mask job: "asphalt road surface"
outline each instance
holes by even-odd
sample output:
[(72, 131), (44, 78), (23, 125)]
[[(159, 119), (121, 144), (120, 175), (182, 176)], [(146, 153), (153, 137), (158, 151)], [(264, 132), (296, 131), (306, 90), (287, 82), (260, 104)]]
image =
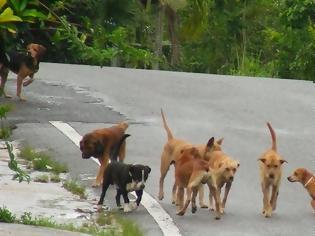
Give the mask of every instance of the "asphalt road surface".
[[(49, 123), (49, 121), (62, 121), (69, 125), (82, 135), (96, 128), (105, 127), (122, 120), (127, 120), (130, 125), (128, 132), (132, 135), (127, 142), (127, 152), (126, 163), (143, 163), (149, 165), (152, 169), (146, 188), (148, 194), (157, 199), (159, 175), (160, 155), (167, 137), (162, 125), (160, 114), (160, 108), (164, 109), (169, 125), (175, 136), (196, 143), (204, 143), (211, 137), (224, 137), (223, 149), (235, 159), (239, 160), (241, 164), (234, 181), (228, 200), (225, 213), (220, 221), (214, 220), (214, 214), (205, 209), (199, 209), (195, 215), (188, 211), (185, 216), (176, 216), (174, 207), (171, 203), (171, 188), (175, 171), (171, 168), (165, 182), (165, 199), (159, 202), (163, 208), (172, 218), (181, 235), (252, 236), (294, 236), (298, 235), (315, 236), (315, 217), (312, 213), (309, 196), (301, 184), (288, 182), (286, 178), (296, 167), (306, 167), (315, 174), (315, 86), (312, 82), (289, 80), (220, 76), (201, 74), (182, 73), (85, 66), (42, 63), (35, 82), (24, 90), (28, 102), (22, 103), (12, 99), (16, 110), (10, 114), (9, 121), (17, 124), (19, 128), (14, 131), (13, 139), (18, 139), (35, 147), (49, 149), (57, 160), (67, 163), (73, 177), (78, 178), (88, 186), (91, 182), (91, 178), (95, 176), (97, 167), (92, 161), (82, 159), (78, 147), (67, 137)], [(278, 151), (289, 163), (284, 165), (277, 211), (269, 220), (261, 215), (262, 204), (262, 195), (259, 182), (258, 159), (262, 152), (271, 146), (271, 138), (265, 122), (270, 121), (276, 132), (278, 140)], [(163, 235), (159, 225), (143, 207), (127, 216), (136, 220), (147, 235)], [(106, 197), (105, 205), (114, 206), (114, 188)], [(16, 81), (11, 73), (11, 78), (8, 82), (8, 91), (14, 94)], [(0, 97), (0, 103), (9, 101)], [(97, 197), (100, 190), (94, 190)]]

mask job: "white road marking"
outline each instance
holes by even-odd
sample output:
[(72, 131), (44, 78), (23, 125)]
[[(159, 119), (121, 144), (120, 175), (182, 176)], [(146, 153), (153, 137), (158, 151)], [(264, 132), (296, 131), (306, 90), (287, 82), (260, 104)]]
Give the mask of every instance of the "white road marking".
[[(181, 234), (178, 228), (174, 223), (172, 218), (170, 216), (154, 198), (144, 191), (143, 194), (141, 204), (146, 208), (149, 213), (154, 219), (159, 226), (161, 230), (165, 236), (181, 236)], [(50, 121), (50, 123), (60, 131), (72, 141), (75, 145), (79, 147), (79, 143), (82, 137), (79, 133), (68, 124), (61, 121)], [(93, 158), (92, 159), (93, 161), (99, 165), (100, 165), (99, 161), (97, 159)], [(133, 192), (132, 195), (136, 196)]]

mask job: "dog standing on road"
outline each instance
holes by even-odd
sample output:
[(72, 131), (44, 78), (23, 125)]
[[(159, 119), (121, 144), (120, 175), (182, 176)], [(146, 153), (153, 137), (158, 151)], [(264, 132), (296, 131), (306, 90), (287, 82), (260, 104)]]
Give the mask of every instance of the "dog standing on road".
[[(20, 101), (25, 101), (26, 99), (22, 97), (22, 85), (27, 86), (34, 81), (34, 74), (38, 71), (39, 67), (39, 63), (46, 51), (45, 47), (39, 44), (32, 43), (27, 45), (26, 52), (10, 51), (12, 52), (5, 52), (3, 40), (0, 37), (0, 74), (1, 80), (0, 89), (6, 98), (10, 98), (12, 97), (5, 92), (5, 86), (7, 79), (9, 71), (10, 70), (16, 74), (17, 74), (17, 87), (16, 94)], [(30, 79), (23, 82), (24, 79), (29, 76)]]
[[(121, 144), (125, 143), (125, 139), (131, 135), (128, 134), (124, 134), (118, 144), (114, 148), (112, 157), (112, 161), (107, 167), (104, 174), (103, 178), (103, 182), (102, 191), (98, 205), (98, 210), (102, 207), (107, 189), (111, 185), (116, 185), (116, 203), (117, 207), (121, 207), (120, 200), (122, 194), (124, 201), (124, 212), (129, 212), (140, 205), (143, 193), (143, 189), (145, 188), (145, 183), (151, 170), (149, 166), (139, 165), (128, 165), (117, 161), (118, 154), (120, 150)], [(135, 191), (137, 196), (136, 205), (130, 204), (128, 196), (128, 192), (133, 192), (131, 191)]]
[[(82, 158), (87, 159), (93, 156), (98, 159), (101, 165), (98, 171), (95, 182), (93, 185), (95, 187), (100, 186), (103, 179), (103, 175), (106, 167), (110, 159), (111, 154), (125, 133), (125, 132), (128, 127), (127, 123), (123, 122), (108, 128), (98, 129), (84, 135), (80, 143), (80, 149), (82, 153)], [(118, 154), (119, 158), (119, 162), (123, 162), (125, 158), (126, 149), (126, 145), (125, 141), (120, 145)]]
[(303, 185), (310, 195), (312, 199), (311, 201), (311, 205), (313, 209), (313, 213), (315, 216), (315, 176), (305, 168), (297, 168), (292, 175), (287, 178), (290, 182), (299, 182)]
[[(281, 180), (282, 172), (282, 164), (286, 162), (287, 164), (287, 161), (283, 159), (277, 152), (277, 148), (276, 137), (275, 133), (270, 123), (267, 123), (271, 135), (272, 141), (272, 147), (264, 153), (262, 155), (259, 159), (260, 163), (260, 172), (261, 184), (263, 195), (263, 207), (262, 214), (266, 217), (271, 217), (272, 213), (276, 208), (278, 195), (279, 195), (279, 189)], [(270, 189), (272, 190), (270, 198)]]
[[(161, 114), (163, 122), (164, 127), (167, 133), (168, 140), (164, 146), (161, 156), (160, 173), (161, 173), (159, 183), (159, 193), (158, 197), (161, 201), (164, 197), (164, 180), (169, 169), (171, 165), (176, 163), (180, 158), (182, 156), (181, 151), (188, 148), (195, 147), (199, 152), (201, 158), (206, 159), (206, 154), (215, 150), (221, 150), (221, 146), (223, 139), (214, 142), (214, 144), (210, 150), (205, 144), (194, 145), (186, 141), (180, 139), (174, 138), (173, 134), (167, 124), (165, 116), (161, 108)], [(176, 194), (176, 185), (174, 182), (172, 193), (172, 203), (175, 204)], [(199, 198), (199, 203), (202, 208), (207, 208), (208, 206), (203, 202), (203, 198)], [(199, 196), (203, 196), (203, 185), (200, 189), (201, 194)]]

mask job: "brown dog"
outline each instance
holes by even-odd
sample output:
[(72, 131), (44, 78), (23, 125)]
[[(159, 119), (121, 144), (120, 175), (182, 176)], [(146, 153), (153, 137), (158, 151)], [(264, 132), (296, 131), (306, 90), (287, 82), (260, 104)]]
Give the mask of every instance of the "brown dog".
[[(234, 178), (236, 172), (240, 165), (239, 161), (234, 160), (222, 151), (214, 151), (206, 154), (209, 160), (209, 167), (213, 170), (212, 173), (213, 178), (212, 182), (207, 183), (213, 186), (210, 190), (209, 199), (209, 206), (210, 210), (214, 210), (213, 203), (213, 199), (215, 200), (216, 195), (219, 202), (219, 209), (221, 214), (223, 214), (229, 192), (231, 188)], [(221, 201), (221, 190), (225, 185), (225, 191), (223, 201)], [(214, 190), (218, 191), (216, 194)], [(214, 186), (213, 185), (214, 182)]]
[[(164, 147), (161, 155), (161, 159), (160, 172), (161, 174), (159, 182), (159, 195), (158, 197), (161, 201), (164, 197), (164, 180), (171, 164), (175, 164), (175, 166), (181, 155), (181, 151), (188, 148), (194, 147), (198, 150), (201, 157), (202, 158), (206, 159), (206, 153), (216, 150), (221, 150), (221, 146), (223, 139), (216, 141), (211, 149), (207, 148), (207, 145), (203, 144), (198, 145), (194, 145), (186, 141), (174, 138), (173, 134), (167, 124), (165, 116), (161, 108), (161, 114), (163, 122), (164, 127), (167, 133), (168, 139)], [(174, 205), (176, 198), (176, 185), (174, 182), (172, 193), (172, 202)], [(207, 207), (207, 205), (203, 203), (203, 199), (199, 199), (201, 207)], [(202, 193), (204, 188), (201, 188)], [(203, 197), (203, 194), (198, 195)]]
[[(9, 70), (17, 74), (17, 89), (16, 94), (22, 102), (26, 100), (21, 96), (22, 86), (27, 86), (34, 81), (34, 74), (39, 70), (39, 64), (40, 60), (46, 51), (45, 47), (39, 44), (32, 43), (28, 45), (25, 53), (17, 52), (11, 52), (5, 53), (2, 42), (1, 44), (0, 51), (0, 72), (1, 80), (0, 89), (5, 97), (10, 98), (12, 97), (5, 92), (5, 86), (8, 76)], [(31, 78), (23, 83), (24, 79), (29, 76)]]
[[(282, 172), (282, 164), (287, 161), (281, 158), (281, 157), (277, 152), (276, 136), (274, 131), (270, 124), (271, 123), (267, 123), (271, 135), (272, 141), (272, 147), (264, 153), (262, 155), (259, 159), (260, 163), (260, 172), (261, 184), (263, 195), (263, 207), (262, 214), (266, 217), (271, 217), (272, 213), (276, 208), (277, 200), (279, 193), (279, 189), (281, 180)], [(271, 197), (270, 196), (270, 189), (272, 190)]]
[[(209, 171), (209, 166), (208, 162), (202, 159), (197, 148), (193, 147), (181, 150), (181, 155), (176, 163), (175, 168), (175, 175), (177, 190), (177, 198), (176, 200), (178, 204), (177, 215), (184, 215), (189, 204), (192, 203), (192, 213), (195, 213), (197, 209), (196, 204), (196, 197), (200, 186), (206, 183), (211, 182), (211, 175)], [(184, 189), (187, 188), (186, 193), (186, 200), (184, 206)], [(221, 215), (217, 215), (216, 218), (219, 219)], [(214, 138), (211, 140), (214, 141)], [(218, 208), (219, 211), (219, 205)]]
[[(125, 131), (128, 127), (128, 123), (120, 123), (108, 128), (98, 129), (84, 135), (80, 143), (80, 149), (82, 153), (82, 158), (87, 159), (93, 156), (98, 159), (101, 165), (97, 174), (95, 182), (92, 186), (100, 186), (102, 182), (105, 169), (108, 164), (110, 157), (111, 153), (115, 148), (115, 146), (119, 144), (119, 142), (125, 133)], [(120, 148), (119, 153), (119, 161), (122, 162), (124, 161), (126, 149), (126, 145), (125, 140)]]
[(312, 205), (314, 216), (315, 214), (315, 176), (307, 170), (304, 168), (297, 168), (292, 175), (287, 178), (290, 182), (299, 182), (303, 185), (310, 195), (312, 199), (311, 202), (311, 207)]

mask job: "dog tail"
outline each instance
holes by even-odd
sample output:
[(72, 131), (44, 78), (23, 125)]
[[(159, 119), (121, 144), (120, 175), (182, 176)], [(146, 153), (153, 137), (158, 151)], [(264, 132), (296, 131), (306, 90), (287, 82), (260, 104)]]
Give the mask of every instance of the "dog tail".
[(120, 140), (113, 148), (111, 151), (111, 153), (110, 158), (112, 162), (117, 162), (118, 157), (121, 146), (124, 142), (126, 138), (127, 138), (132, 135), (128, 134), (124, 134)]
[(269, 129), (271, 135), (272, 141), (272, 150), (277, 151), (276, 138), (275, 132), (272, 127), (270, 123), (268, 122), (267, 121), (267, 125)]
[(167, 133), (168, 139), (169, 140), (173, 139), (173, 135), (170, 129), (167, 124), (166, 119), (164, 114), (163, 109), (161, 109), (161, 113), (164, 127)]

